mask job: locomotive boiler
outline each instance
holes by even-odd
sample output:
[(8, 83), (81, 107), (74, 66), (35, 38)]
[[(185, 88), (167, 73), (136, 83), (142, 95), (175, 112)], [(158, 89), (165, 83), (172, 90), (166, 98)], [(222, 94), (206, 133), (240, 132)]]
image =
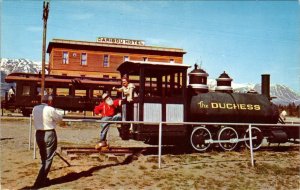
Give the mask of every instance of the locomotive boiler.
[(279, 115), (278, 108), (268, 100), (268, 98), (263, 95), (259, 94), (250, 94), (244, 93), (240, 94), (232, 93), (212, 92), (208, 92), (195, 95), (191, 97), (190, 110), (190, 121), (199, 122), (210, 122), (243, 123), (277, 123)]
[[(118, 69), (122, 75), (125, 74), (136, 77), (139, 77), (140, 81), (136, 90), (139, 96), (134, 99), (134, 106), (133, 113), (127, 111), (126, 114), (132, 114), (134, 121), (142, 121), (146, 123), (142, 124), (134, 124), (130, 126), (123, 124), (119, 130), (122, 139), (132, 139), (156, 144), (158, 137), (158, 125), (150, 122), (165, 122), (162, 126), (163, 143), (171, 142), (175, 144), (188, 144), (196, 151), (202, 152), (215, 145), (226, 151), (234, 150), (242, 145), (249, 147), (249, 136), (247, 123), (253, 124), (252, 131), (253, 150), (260, 148), (265, 138), (270, 143), (284, 143), (290, 141), (299, 142), (299, 127), (282, 127), (276, 125), (280, 120), (278, 107), (271, 102), (270, 93), (270, 79), (269, 75), (262, 75), (262, 95), (254, 91), (244, 92), (233, 92), (231, 85), (232, 80), (226, 72), (222, 73), (219, 78), (216, 79), (217, 85), (214, 90), (209, 89), (207, 82), (207, 78), (208, 74), (202, 69), (195, 66), (194, 70), (187, 74), (188, 65), (172, 63), (166, 64), (165, 63), (142, 61), (127, 61), (120, 65)], [(187, 124), (183, 122), (193, 122), (206, 123), (201, 125)], [(263, 126), (255, 126), (255, 124), (266, 124)], [(189, 77), (189, 85), (186, 84)]]

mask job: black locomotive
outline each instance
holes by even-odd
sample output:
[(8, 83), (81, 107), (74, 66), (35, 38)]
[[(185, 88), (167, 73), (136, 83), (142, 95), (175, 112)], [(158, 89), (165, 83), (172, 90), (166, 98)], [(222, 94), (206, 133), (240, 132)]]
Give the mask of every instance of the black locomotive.
[[(280, 120), (278, 107), (272, 103), (269, 93), (269, 75), (262, 75), (262, 95), (255, 92), (241, 93), (233, 92), (231, 85), (232, 80), (224, 71), (217, 80), (217, 86), (213, 92), (210, 92), (207, 83), (207, 73), (195, 65), (195, 69), (189, 73), (189, 84), (187, 87), (187, 70), (188, 66), (183, 64), (166, 64), (154, 62), (127, 61), (120, 65), (118, 69), (122, 75), (127, 74), (131, 76), (138, 76), (140, 80), (138, 87), (136, 90), (138, 95), (134, 100), (134, 106), (133, 113), (129, 113), (129, 109), (126, 113), (135, 116), (131, 119), (135, 121), (152, 122), (165, 122), (162, 127), (163, 143), (182, 144), (189, 143), (194, 150), (199, 151), (205, 151), (213, 145), (216, 145), (224, 150), (229, 151), (237, 148), (242, 144), (249, 147), (248, 125), (237, 124), (242, 123), (252, 123), (253, 146), (254, 150), (259, 149), (265, 139), (270, 143), (284, 143), (290, 141), (298, 143), (300, 138), (299, 127), (284, 127), (276, 125)], [(158, 143), (158, 125), (150, 123), (130, 125), (123, 124), (120, 129), (120, 136), (124, 139), (133, 139), (150, 143)], [(180, 124), (183, 122), (205, 122), (205, 125), (185, 124)], [(268, 124), (263, 126), (255, 126), (255, 124)], [(127, 109), (125, 104), (123, 109)]]

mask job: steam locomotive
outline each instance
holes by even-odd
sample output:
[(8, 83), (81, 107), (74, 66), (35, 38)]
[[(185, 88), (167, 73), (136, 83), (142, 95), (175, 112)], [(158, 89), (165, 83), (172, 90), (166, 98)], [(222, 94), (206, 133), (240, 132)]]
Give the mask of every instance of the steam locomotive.
[[(231, 85), (232, 79), (224, 71), (217, 80), (217, 86), (214, 91), (210, 91), (207, 84), (208, 75), (203, 69), (196, 67), (188, 74), (189, 65), (174, 63), (167, 63), (144, 61), (126, 61), (117, 68), (121, 75), (127, 74), (136, 87), (135, 91), (138, 96), (134, 98), (134, 102), (122, 104), (122, 121), (140, 121), (144, 124), (122, 124), (119, 129), (120, 137), (125, 140), (132, 139), (151, 144), (158, 143), (158, 122), (164, 122), (162, 129), (163, 144), (172, 144), (187, 145), (195, 151), (203, 152), (215, 146), (227, 151), (231, 151), (242, 145), (249, 147), (248, 127), (239, 123), (252, 123), (253, 150), (259, 149), (265, 139), (270, 143), (300, 142), (300, 128), (292, 125), (277, 126), (277, 122), (284, 123), (280, 118), (278, 107), (270, 101), (270, 75), (262, 75), (262, 95), (254, 92), (244, 93), (234, 93)], [(95, 78), (48, 75), (45, 78), (45, 86), (54, 97), (54, 106), (66, 110), (79, 111), (92, 111), (95, 105), (99, 104), (99, 96), (104, 92), (109, 93), (113, 97), (119, 96), (116, 91), (112, 91), (112, 87), (120, 85), (120, 79)], [(22, 110), (23, 115), (29, 115), (33, 107), (39, 103), (41, 76), (37, 74), (13, 73), (6, 77), (6, 82), (16, 82), (16, 95), (13, 100), (5, 99), (1, 104), (1, 108), (13, 109), (18, 108)], [(263, 126), (255, 126), (255, 124), (266, 124)], [(206, 123), (196, 126), (197, 122)], [(192, 122), (190, 125), (185, 122)]]
[[(123, 116), (123, 121), (128, 120), (128, 114), (134, 117), (130, 120), (139, 121), (144, 121), (144, 124), (139, 124), (129, 125), (123, 124), (119, 130), (121, 136), (124, 140), (131, 139), (152, 143), (158, 143), (158, 125), (146, 122), (165, 122), (162, 127), (163, 143), (180, 144), (189, 144), (195, 151), (204, 152), (214, 145), (216, 145), (227, 152), (238, 148), (242, 144), (249, 148), (248, 125), (238, 125), (238, 123), (249, 123), (253, 124), (252, 130), (253, 142), (253, 149), (256, 150), (260, 148), (265, 138), (270, 143), (281, 143), (290, 142), (299, 143), (300, 136), (299, 127), (292, 126), (284, 127), (275, 125), (279, 122), (283, 123), (283, 119), (280, 119), (278, 107), (271, 102), (270, 93), (270, 79), (269, 75), (262, 75), (262, 94), (250, 91), (247, 93), (234, 93), (231, 84), (231, 79), (226, 72), (222, 73), (217, 80), (217, 86), (214, 91), (209, 91), (207, 83), (207, 73), (196, 65), (194, 69), (189, 74), (189, 84), (187, 87), (187, 70), (188, 66), (183, 64), (165, 64), (153, 62), (127, 61), (120, 65), (118, 69), (122, 75), (127, 74), (140, 77), (139, 86), (137, 90), (139, 96), (135, 98), (133, 105), (134, 109), (123, 107), (127, 116)], [(185, 124), (180, 124), (183, 122), (205, 122), (205, 125)], [(267, 124), (263, 126), (255, 126), (255, 124)]]

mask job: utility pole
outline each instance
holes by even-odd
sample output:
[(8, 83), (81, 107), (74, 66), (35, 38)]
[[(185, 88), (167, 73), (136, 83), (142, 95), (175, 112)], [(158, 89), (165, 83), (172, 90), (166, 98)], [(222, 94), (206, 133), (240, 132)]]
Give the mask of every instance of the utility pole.
[(41, 87), (41, 100), (42, 100), (44, 96), (45, 86), (45, 65), (46, 47), (46, 36), (47, 26), (47, 22), (49, 11), (49, 3), (48, 1), (44, 1), (43, 4), (43, 36), (42, 53), (42, 70)]

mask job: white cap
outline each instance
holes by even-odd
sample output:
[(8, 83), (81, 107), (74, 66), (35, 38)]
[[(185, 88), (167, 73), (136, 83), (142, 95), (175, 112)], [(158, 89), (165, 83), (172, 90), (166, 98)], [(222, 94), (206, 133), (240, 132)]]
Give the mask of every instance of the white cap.
[(103, 95), (102, 93), (102, 98), (103, 100), (109, 96), (107, 95), (109, 94), (105, 93)]

